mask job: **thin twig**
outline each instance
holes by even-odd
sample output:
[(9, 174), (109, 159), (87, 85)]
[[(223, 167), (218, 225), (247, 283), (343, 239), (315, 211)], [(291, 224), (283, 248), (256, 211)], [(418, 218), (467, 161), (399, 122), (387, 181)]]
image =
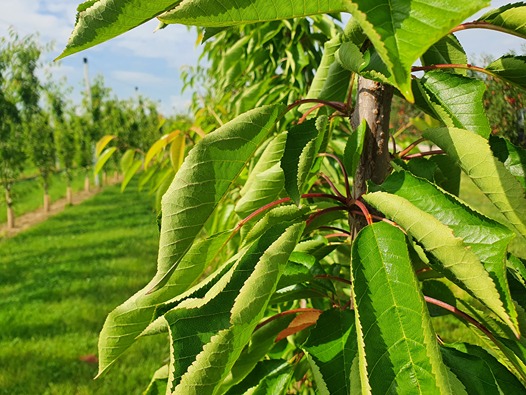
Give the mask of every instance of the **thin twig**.
[(344, 165), (342, 161), (336, 155), (329, 153), (319, 153), (318, 156), (324, 157), (328, 157), (334, 159), (338, 164), (342, 172), (344, 179), (345, 186), (347, 198), (350, 199), (351, 197), (351, 191), (350, 186), (348, 180), (348, 174)]
[(486, 22), (482, 21), (476, 21), (474, 22), (467, 22), (459, 25), (452, 29), (449, 33), (454, 33), (459, 31), (478, 28), (487, 29), (501, 32), (517, 36), (523, 38), (521, 34), (513, 30), (509, 29)]
[(322, 173), (318, 174), (328, 183), (331, 190), (338, 196), (344, 199), (345, 199), (345, 196), (339, 191), (330, 178), (326, 175)]
[(372, 217), (367, 208), (361, 201), (357, 200), (356, 199), (353, 203), (361, 210), (368, 224), (369, 225), (373, 224), (373, 220)]
[(436, 155), (440, 155), (446, 153), (442, 150), (432, 150), (430, 151), (429, 151), (402, 156), (401, 159), (406, 160), (423, 157), (428, 156)]
[(419, 144), (427, 140), (425, 138), (421, 138), (412, 143), (407, 147), (399, 153), (396, 155), (399, 157), (403, 157), (406, 155), (414, 148)]

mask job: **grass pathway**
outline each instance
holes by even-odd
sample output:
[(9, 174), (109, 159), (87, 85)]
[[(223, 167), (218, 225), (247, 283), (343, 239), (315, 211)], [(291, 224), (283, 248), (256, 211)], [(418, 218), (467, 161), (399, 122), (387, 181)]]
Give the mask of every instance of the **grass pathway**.
[(133, 187), (121, 195), (117, 187), (108, 187), (105, 191), (77, 206), (69, 207), (46, 221), (14, 237), (0, 242), (0, 394), (140, 394), (145, 389), (153, 372), (163, 364), (168, 352), (164, 339), (146, 339), (127, 355), (103, 378), (93, 381), (97, 368), (93, 361), (97, 351), (98, 334), (108, 313), (147, 283), (154, 273), (157, 250), (158, 230), (147, 196), (136, 192)]

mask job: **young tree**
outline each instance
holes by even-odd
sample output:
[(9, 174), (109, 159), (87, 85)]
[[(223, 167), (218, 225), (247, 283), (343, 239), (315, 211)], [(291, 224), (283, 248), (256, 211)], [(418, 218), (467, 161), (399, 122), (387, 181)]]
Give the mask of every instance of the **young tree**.
[[(166, 333), (170, 344), (170, 361), (156, 372), (147, 393), (206, 394), (273, 393), (406, 393), (470, 394), (475, 393), (525, 393), (526, 377), (524, 322), (526, 273), (524, 243), (526, 235), (525, 152), (501, 139), (489, 139), (491, 129), (483, 107), (484, 82), (468, 77), (467, 70), (485, 73), (525, 88), (525, 57), (502, 57), (484, 68), (471, 65), (454, 33), (468, 28), (488, 28), (526, 37), (523, 2), (502, 7), (466, 24), (462, 22), (487, 5), (487, 1), (347, 0), (295, 0), (270, 4), (264, 0), (239, 1), (187, 0), (180, 2), (119, 1), (117, 8), (102, 0), (83, 4), (78, 11), (77, 26), (62, 57), (124, 32), (141, 22), (157, 16), (163, 24), (176, 23), (208, 27), (212, 32), (238, 25), (345, 12), (354, 16), (342, 32), (335, 31), (327, 44), (306, 98), (289, 104), (273, 103), (250, 109), (208, 134), (191, 150), (163, 198), (157, 273), (150, 283), (109, 315), (99, 339), (100, 374), (104, 373), (130, 345), (140, 337)], [(418, 140), (405, 149), (390, 151), (389, 110), (395, 93), (440, 122), (442, 127), (426, 129)], [(503, 224), (484, 216), (457, 197), (462, 170), (503, 214)], [(433, 327), (442, 314), (452, 314), (475, 332), (477, 343), (441, 337)], [(423, 138), (441, 149), (411, 154)], [(522, 244), (519, 250), (509, 246), (514, 237)], [(411, 73), (425, 71), (419, 79)], [(236, 206), (244, 199), (243, 211)]]
[(46, 90), (50, 111), (54, 133), (53, 138), (57, 156), (60, 162), (61, 169), (63, 169), (66, 179), (67, 186), (66, 193), (67, 204), (72, 205), (73, 194), (71, 184), (73, 177), (74, 162), (76, 154), (75, 134), (71, 125), (75, 116), (66, 106), (65, 94), (63, 89), (57, 85), (49, 85)]
[(39, 45), (35, 36), (19, 37), (15, 31), (10, 30), (9, 37), (0, 37), (0, 101), (1, 123), (0, 156), (1, 164), (0, 176), (5, 193), (7, 208), (8, 229), (14, 227), (14, 218), (12, 190), (13, 184), (24, 168), (26, 156), (25, 136), (28, 125), (31, 121), (34, 111), (39, 109), (38, 104), (39, 98), (40, 84), (35, 74), (42, 49)]

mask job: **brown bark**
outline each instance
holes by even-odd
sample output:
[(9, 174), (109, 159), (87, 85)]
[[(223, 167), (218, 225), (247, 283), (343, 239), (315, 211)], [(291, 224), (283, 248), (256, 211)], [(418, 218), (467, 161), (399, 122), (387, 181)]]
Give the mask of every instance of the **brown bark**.
[(356, 106), (351, 121), (352, 125), (355, 130), (364, 118), (368, 126), (364, 144), (362, 156), (354, 178), (353, 197), (357, 198), (366, 192), (367, 187), (366, 183), (368, 179), (378, 184), (382, 183), (391, 171), (390, 160), (390, 154), (388, 149), (389, 137), (389, 121), (391, 105), (394, 90), (392, 86), (387, 85), (360, 77), (359, 76), (358, 87), (358, 94)]
[(73, 195), (71, 186), (68, 186), (66, 192), (66, 202), (69, 206), (73, 204)]
[(44, 201), (43, 199), (44, 205), (44, 212), (46, 212), (46, 213), (50, 211), (51, 204), (51, 200), (50, 196), (48, 192), (45, 192), (44, 195)]
[(10, 229), (14, 229), (15, 225), (15, 218), (14, 211), (12, 206), (13, 204), (9, 190), (5, 190), (5, 194), (7, 209), (7, 228)]

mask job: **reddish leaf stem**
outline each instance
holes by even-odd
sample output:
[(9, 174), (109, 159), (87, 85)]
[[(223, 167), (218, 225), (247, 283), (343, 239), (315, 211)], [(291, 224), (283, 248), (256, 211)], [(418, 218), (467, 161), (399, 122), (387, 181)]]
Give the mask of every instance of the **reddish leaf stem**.
[(321, 153), (317, 155), (323, 157), (328, 157), (334, 159), (338, 164), (341, 170), (344, 177), (344, 181), (345, 185), (346, 193), (347, 198), (350, 199), (351, 197), (351, 191), (350, 186), (348, 180), (348, 174), (342, 161), (336, 155), (329, 153)]
[(353, 285), (351, 281), (340, 277), (324, 274), (322, 275), (318, 275), (314, 277), (317, 278), (321, 278), (328, 279), (344, 283), (349, 285)]
[(491, 75), (494, 75), (487, 70), (481, 67), (476, 66), (469, 64), (434, 64), (436, 65), (422, 66), (413, 66), (411, 69), (412, 72), (421, 71), (427, 71), (439, 69), (448, 69), (452, 68), (470, 70), (480, 72)]
[(401, 159), (407, 160), (415, 158), (425, 157), (426, 156), (439, 155), (444, 154), (444, 151), (442, 150), (432, 150), (430, 151), (422, 152), (408, 155), (402, 156)]
[(490, 340), (499, 346), (497, 339), (494, 336), (486, 327), (468, 314), (449, 304), (440, 300), (424, 295), (424, 298), (426, 302), (440, 307), (455, 314), (456, 315), (464, 319), (475, 326), (490, 338)]
[(348, 109), (345, 103), (315, 99), (300, 99), (289, 105), (285, 111), (285, 112), (289, 112), (290, 111), (296, 107), (306, 103), (315, 103), (330, 107), (345, 114), (349, 113), (348, 112)]
[(330, 207), (325, 209), (319, 210), (316, 212), (310, 215), (306, 222), (307, 226), (316, 218), (322, 215), (332, 212), (337, 211), (348, 210), (348, 207), (344, 206), (333, 206), (335, 207)]
[(402, 157), (406, 156), (409, 152), (419, 144), (427, 140), (424, 138), (420, 138), (411, 144), (403, 150), (396, 156), (401, 157)]
[(282, 312), (275, 315), (258, 324), (255, 328), (254, 331), (255, 331), (266, 325), (271, 322), (284, 316), (293, 314), (311, 312), (317, 312), (322, 313), (323, 311), (318, 309), (310, 308), (297, 308), (299, 309), (294, 309)]
[(324, 106), (326, 104), (320, 103), (311, 108), (305, 112), (301, 118), (299, 119), (297, 123), (300, 124), (304, 122), (310, 113)]
[(367, 208), (361, 201), (357, 200), (356, 199), (353, 203), (360, 209), (364, 216), (368, 224), (369, 225), (373, 224), (373, 220), (372, 217)]
[(336, 231), (342, 233), (343, 233), (347, 235), (350, 235), (350, 232), (344, 229), (338, 227), (330, 226), (321, 226), (317, 229), (332, 230)]
[(453, 33), (464, 30), (480, 28), (485, 29), (501, 32), (517, 36), (522, 38), (523, 36), (513, 30), (492, 24), (488, 22), (482, 21), (476, 21), (474, 22), (467, 22), (459, 25), (452, 29), (449, 33)]
[(326, 175), (322, 173), (320, 173), (320, 177), (322, 177), (329, 185), (329, 186), (334, 193), (338, 196), (344, 199), (345, 199), (345, 197), (336, 187), (330, 178)]

